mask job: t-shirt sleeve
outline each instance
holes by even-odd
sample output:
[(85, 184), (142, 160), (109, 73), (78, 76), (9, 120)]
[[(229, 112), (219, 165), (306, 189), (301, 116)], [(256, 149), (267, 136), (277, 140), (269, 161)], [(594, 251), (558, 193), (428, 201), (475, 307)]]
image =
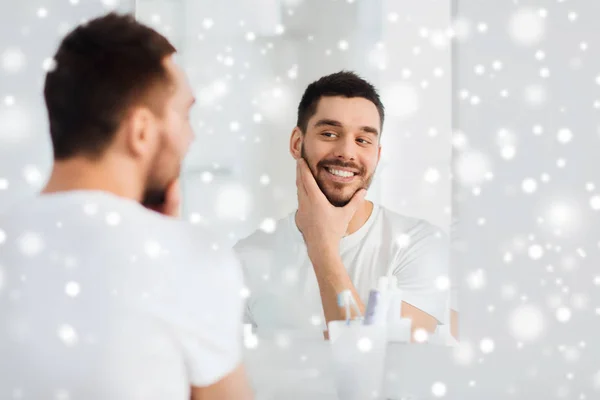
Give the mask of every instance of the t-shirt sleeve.
[(437, 319), (440, 324), (448, 323), (450, 302), (450, 293), (448, 285), (442, 283), (450, 281), (449, 266), (450, 262), (449, 243), (448, 236), (439, 229), (423, 221), (417, 224), (410, 233), (410, 241), (399, 252), (394, 267), (394, 274), (398, 279), (404, 302), (412, 305)]
[[(196, 265), (197, 274), (193, 274), (185, 292), (179, 296), (180, 303), (187, 314), (177, 326), (177, 333), (191, 384), (198, 387), (208, 386), (218, 381), (234, 370), (242, 360), (242, 325), (243, 299), (241, 293), (243, 285), (242, 274), (238, 260), (231, 251), (213, 251), (212, 255), (205, 257), (207, 263), (213, 260), (211, 265)], [(198, 282), (196, 287), (192, 281)]]

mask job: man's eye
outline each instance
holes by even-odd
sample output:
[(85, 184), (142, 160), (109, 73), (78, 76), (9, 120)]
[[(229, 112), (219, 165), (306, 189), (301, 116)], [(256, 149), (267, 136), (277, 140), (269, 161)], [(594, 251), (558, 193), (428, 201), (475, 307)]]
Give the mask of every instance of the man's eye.
[(357, 141), (363, 144), (370, 144), (370, 142), (368, 140), (364, 139), (357, 139)]
[(325, 136), (332, 137), (336, 135), (335, 133), (331, 132), (323, 132), (322, 135)]

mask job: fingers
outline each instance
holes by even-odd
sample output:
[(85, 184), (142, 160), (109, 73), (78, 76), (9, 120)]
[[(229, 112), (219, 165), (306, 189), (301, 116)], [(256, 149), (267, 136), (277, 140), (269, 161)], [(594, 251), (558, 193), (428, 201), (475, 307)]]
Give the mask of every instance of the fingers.
[(303, 173), (300, 164), (300, 160), (297, 160), (296, 167), (296, 185), (299, 192), (301, 192), (301, 191), (305, 193), (306, 191), (303, 180), (302, 175)]
[(352, 215), (356, 212), (364, 200), (368, 190), (362, 189), (357, 192), (354, 195), (350, 201), (344, 208), (345, 209)]
[(298, 159), (298, 166), (300, 173), (299, 175), (302, 182), (306, 194), (312, 199), (316, 201), (321, 198), (324, 198), (324, 195), (318, 185), (307, 163), (304, 159)]
[(314, 190), (320, 190), (312, 173), (307, 163), (304, 159), (299, 159), (299, 166), (302, 172), (301, 176), (306, 190), (309, 193), (314, 192)]

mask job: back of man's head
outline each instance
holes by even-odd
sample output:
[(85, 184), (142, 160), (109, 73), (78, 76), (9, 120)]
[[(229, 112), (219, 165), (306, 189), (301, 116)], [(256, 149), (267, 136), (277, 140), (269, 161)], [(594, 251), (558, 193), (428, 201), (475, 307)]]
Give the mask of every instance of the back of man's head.
[(143, 104), (159, 115), (169, 86), (170, 77), (163, 63), (164, 59), (176, 51), (167, 39), (152, 29), (137, 22), (133, 16), (111, 13), (75, 28), (62, 42), (54, 58), (56, 67), (47, 73), (44, 94), (49, 117), (51, 137), (55, 160), (63, 160), (76, 156), (83, 156), (93, 159), (99, 157), (113, 139), (122, 121), (132, 107)]

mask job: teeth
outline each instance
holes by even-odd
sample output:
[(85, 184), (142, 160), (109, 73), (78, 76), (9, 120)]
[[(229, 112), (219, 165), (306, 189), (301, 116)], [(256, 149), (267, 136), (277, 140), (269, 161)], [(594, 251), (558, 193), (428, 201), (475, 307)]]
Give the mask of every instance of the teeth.
[(346, 171), (339, 170), (333, 169), (328, 169), (329, 172), (335, 175), (342, 177), (350, 177), (354, 176), (354, 173)]

